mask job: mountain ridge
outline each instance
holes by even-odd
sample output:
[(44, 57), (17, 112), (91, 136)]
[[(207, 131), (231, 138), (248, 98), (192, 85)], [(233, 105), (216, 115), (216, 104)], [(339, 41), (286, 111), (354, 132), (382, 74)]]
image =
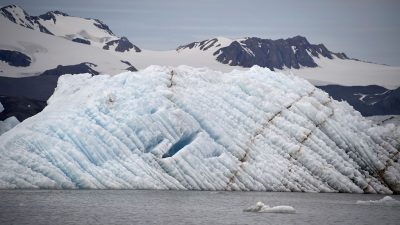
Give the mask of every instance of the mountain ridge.
[[(121, 52), (133, 50), (134, 51), (139, 52), (140, 50), (137, 46), (132, 44), (126, 37), (117, 37), (106, 24), (98, 19), (76, 17), (57, 10), (53, 11), (49, 11), (38, 16), (31, 16), (22, 8), (16, 5), (9, 5), (0, 8), (0, 13), (7, 19), (16, 24), (33, 30), (37, 30), (44, 33), (57, 36), (62, 37), (68, 40), (80, 39), (81, 43), (86, 41), (86, 44), (94, 45), (107, 50), (112, 49), (112, 50)], [(74, 30), (77, 24), (84, 29), (78, 30)], [(110, 48), (110, 44), (112, 47), (115, 43), (117, 47)], [(119, 45), (123, 45), (123, 48), (118, 48)], [(65, 25), (57, 25), (60, 23)]]
[(211, 49), (212, 55), (216, 56), (216, 60), (224, 64), (227, 64), (233, 66), (240, 66), (248, 68), (255, 65), (268, 68), (272, 70), (277, 69), (291, 68), (298, 69), (301, 67), (318, 67), (317, 63), (312, 59), (316, 57), (318, 58), (323, 57), (330, 59), (338, 58), (339, 59), (351, 59), (344, 53), (335, 53), (327, 49), (324, 44), (310, 44), (308, 40), (303, 36), (298, 35), (293, 37), (285, 39), (278, 39), (274, 40), (270, 39), (265, 39), (257, 37), (248, 37), (240, 39), (232, 40), (228, 44), (225, 39), (222, 44), (219, 38), (208, 39), (179, 46), (176, 50), (177, 51), (197, 49), (204, 51)]

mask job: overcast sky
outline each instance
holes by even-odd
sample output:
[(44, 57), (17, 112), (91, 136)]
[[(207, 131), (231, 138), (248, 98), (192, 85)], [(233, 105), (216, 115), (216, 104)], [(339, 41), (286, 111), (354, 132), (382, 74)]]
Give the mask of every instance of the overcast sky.
[(77, 0), (13, 0), (0, 0), (1, 5), (16, 4), (22, 7), (31, 15), (38, 15), (51, 10), (59, 10), (75, 16), (97, 18), (108, 24), (112, 31), (119, 36), (126, 36), (135, 44), (144, 49), (165, 50), (173, 49), (182, 44), (219, 36), (234, 38), (258, 36), (257, 37), (274, 39), (291, 37), (297, 35), (304, 35), (312, 44), (324, 43), (331, 51), (342, 51), (352, 57), (364, 60), (400, 66), (400, 0), (281, 0), (277, 1), (253, 0), (230, 1), (226, 0), (199, 0), (195, 1), (185, 0), (145, 0), (141, 1), (129, 0), (91, 0), (87, 1)]

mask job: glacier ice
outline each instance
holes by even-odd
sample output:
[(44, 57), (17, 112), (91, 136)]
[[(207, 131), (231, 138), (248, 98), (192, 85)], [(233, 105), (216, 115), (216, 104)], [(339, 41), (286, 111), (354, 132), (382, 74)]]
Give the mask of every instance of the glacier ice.
[(301, 78), (274, 72), (260, 67), (254, 67), (247, 71), (218, 72), (204, 68), (151, 66), (138, 72), (128, 72), (113, 76), (104, 75), (92, 76), (88, 74), (61, 76), (53, 96), (48, 100), (48, 106), (40, 113), (26, 120), (0, 137), (0, 188), (89, 188), (98, 189), (113, 188), (207, 190), (232, 190), (388, 193), (400, 191), (399, 137), (400, 129), (395, 126), (378, 126), (367, 120), (346, 103), (332, 100), (328, 95)]
[(251, 212), (270, 213), (284, 213), (291, 214), (296, 213), (296, 211), (294, 207), (285, 205), (275, 206), (271, 207), (268, 205), (266, 205), (262, 202), (257, 202), (256, 205), (249, 208), (242, 210), (245, 212)]

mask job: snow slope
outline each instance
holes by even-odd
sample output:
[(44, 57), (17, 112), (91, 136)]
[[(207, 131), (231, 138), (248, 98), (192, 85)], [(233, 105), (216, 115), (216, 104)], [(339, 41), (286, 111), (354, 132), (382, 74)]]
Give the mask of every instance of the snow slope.
[(86, 19), (53, 12), (48, 12), (48, 14), (54, 18), (50, 19), (46, 19), (40, 18), (38, 21), (52, 33), (57, 36), (61, 36), (70, 40), (77, 38), (85, 39), (90, 41), (92, 45), (102, 48), (106, 42), (118, 39), (112, 32), (109, 28), (104, 29), (98, 28), (105, 25), (103, 23), (97, 20), (93, 19)]
[(230, 66), (219, 62), (215, 60), (215, 56), (209, 54), (209, 52), (205, 52), (200, 50), (186, 51), (181, 51), (179, 52), (174, 50), (166, 51), (162, 51), (142, 50), (142, 52), (136, 54), (126, 53), (122, 54), (128, 61), (134, 62), (134, 66), (138, 69), (144, 69), (151, 65), (170, 66), (176, 66), (185, 65), (193, 67), (204, 67), (224, 72), (229, 72), (233, 70), (247, 70), (249, 69), (237, 66)]
[(301, 78), (272, 72), (255, 66), (249, 70), (225, 73), (182, 66), (176, 68), (153, 66), (135, 73), (127, 72), (115, 76), (101, 75), (92, 77), (87, 74), (61, 77), (54, 95), (48, 101), (49, 105), (40, 113), (24, 121), (13, 129), (0, 136), (0, 188), (126, 188), (220, 190), (294, 191), (326, 192), (389, 193), (400, 190), (400, 169), (398, 149), (400, 134), (399, 128), (394, 126), (379, 127), (362, 117), (347, 104), (330, 99), (328, 95)]
[(314, 59), (319, 66), (316, 68), (302, 68), (298, 70), (294, 69), (287, 69), (282, 72), (287, 73), (292, 73), (308, 80), (315, 85), (337, 84), (347, 86), (379, 85), (389, 89), (394, 89), (400, 87), (400, 67), (383, 65), (353, 60), (344, 60), (336, 58), (332, 60), (324, 58)]
[(85, 62), (93, 63), (98, 66), (92, 69), (102, 73), (116, 74), (123, 72), (129, 66), (121, 62), (122, 58), (117, 54), (115, 54), (111, 51), (107, 51), (94, 47), (73, 42), (60, 37), (55, 36), (43, 33), (20, 26), (13, 23), (3, 17), (0, 17), (0, 28), (6, 32), (0, 32), (0, 49), (13, 50), (26, 54), (33, 60), (29, 67), (16, 67), (8, 65), (6, 62), (0, 61), (0, 76), (20, 77), (36, 75), (46, 70), (55, 68), (59, 65), (73, 65)]
[(249, 69), (238, 66), (230, 66), (216, 61), (216, 57), (212, 53), (221, 47), (229, 45), (232, 41), (230, 39), (222, 37), (218, 37), (216, 38), (204, 41), (202, 43), (198, 42), (193, 42), (191, 48), (183, 46), (178, 47), (177, 50), (161, 51), (143, 50), (139, 53), (133, 54), (129, 52), (121, 53), (120, 55), (130, 61), (134, 62), (134, 66), (138, 69), (144, 69), (151, 65), (170, 66), (175, 66), (185, 65), (193, 67), (205, 67), (224, 72), (229, 72), (235, 69), (238, 70), (245, 70)]

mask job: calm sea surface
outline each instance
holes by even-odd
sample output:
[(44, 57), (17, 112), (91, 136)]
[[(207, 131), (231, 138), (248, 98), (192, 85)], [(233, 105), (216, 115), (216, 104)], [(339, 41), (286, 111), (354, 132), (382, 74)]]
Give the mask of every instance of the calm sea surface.
[[(349, 224), (353, 225), (360, 224), (400, 224), (400, 206), (381, 206), (357, 205), (356, 200), (377, 200), (385, 196), (379, 195), (336, 194), (298, 193), (242, 192), (177, 191), (131, 190), (58, 190), (54, 191), (44, 190), (0, 190), (0, 225), (14, 224), (18, 225), (29, 224), (39, 225), (44, 224), (59, 225), (74, 224), (103, 224), (107, 225), (116, 224), (221, 224), (302, 224), (306, 225), (313, 224)], [(257, 201), (261, 201), (271, 206), (282, 205), (291, 205), (297, 210), (297, 214), (257, 213), (242, 212), (244, 208), (254, 205)], [(400, 196), (393, 196), (396, 200), (400, 200)]]

